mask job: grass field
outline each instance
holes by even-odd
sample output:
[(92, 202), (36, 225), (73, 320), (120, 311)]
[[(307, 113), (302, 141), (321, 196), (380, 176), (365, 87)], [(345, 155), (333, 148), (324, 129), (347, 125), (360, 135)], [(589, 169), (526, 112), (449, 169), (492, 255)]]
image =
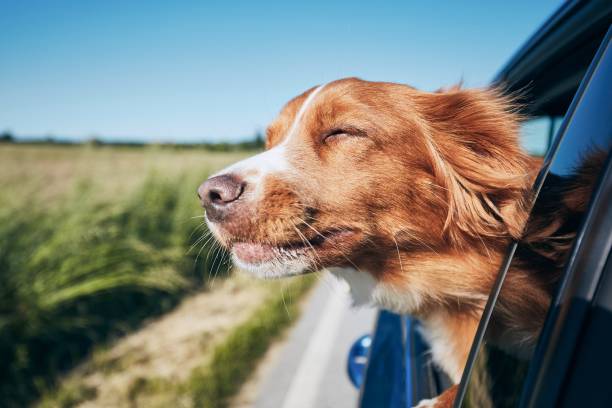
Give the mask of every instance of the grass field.
[[(198, 185), (210, 172), (243, 157), (248, 153), (212, 153), (201, 150), (177, 150), (157, 148), (122, 148), (71, 146), (0, 145), (0, 354), (3, 366), (0, 376), (0, 406), (22, 406), (36, 400), (40, 394), (54, 395), (58, 378), (80, 363), (97, 347), (133, 331), (153, 316), (159, 316), (173, 309), (185, 295), (206, 289), (212, 275), (225, 275), (227, 271), (224, 255), (198, 241), (205, 232), (195, 192)], [(237, 381), (231, 389), (194, 392), (194, 400), (224, 400), (238, 385)], [(267, 340), (250, 339), (258, 355)], [(199, 366), (196, 378), (209, 378), (216, 376)], [(242, 367), (236, 367), (232, 376), (239, 380), (246, 375)], [(260, 337), (257, 327), (237, 328)], [(272, 325), (282, 327), (286, 322), (273, 320)], [(271, 298), (267, 302), (273, 305), (277, 298)], [(213, 356), (211, 365), (219, 359)]]

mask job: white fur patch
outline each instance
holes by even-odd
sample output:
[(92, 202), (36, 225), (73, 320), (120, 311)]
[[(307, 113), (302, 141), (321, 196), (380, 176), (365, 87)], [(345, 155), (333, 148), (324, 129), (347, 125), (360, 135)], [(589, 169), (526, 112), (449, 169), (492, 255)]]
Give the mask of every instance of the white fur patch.
[(262, 179), (267, 175), (273, 173), (279, 174), (292, 172), (286, 156), (286, 148), (284, 143), (273, 148), (236, 163), (222, 170), (211, 177), (227, 174), (236, 174), (244, 181), (252, 186), (252, 197), (259, 197), (262, 193), (264, 184)]
[(390, 285), (377, 281), (371, 274), (366, 271), (359, 271), (354, 268), (329, 268), (329, 271), (336, 277), (347, 282), (351, 290), (354, 305), (357, 306), (367, 305), (385, 308), (400, 314), (406, 314), (413, 313), (422, 304), (422, 296), (417, 292), (409, 290), (400, 291)]
[(285, 137), (281, 143), (271, 149), (236, 163), (216, 173), (212, 177), (227, 174), (235, 174), (255, 187), (256, 191), (255, 196), (260, 191), (263, 178), (267, 175), (273, 173), (277, 174), (288, 173), (292, 171), (287, 155), (287, 146), (290, 140), (296, 136), (302, 119), (305, 113), (314, 100), (316, 95), (326, 86), (322, 85), (311, 92), (301, 106), (296, 115)]
[(303, 257), (286, 257), (276, 260), (255, 264), (245, 262), (233, 254), (232, 255), (233, 263), (240, 269), (258, 278), (265, 279), (272, 279), (295, 275), (303, 273), (310, 267), (310, 263)]
[(304, 114), (314, 99), (317, 94), (327, 85), (325, 84), (318, 87), (312, 92), (308, 96), (302, 105), (297, 113), (291, 126), (285, 138), (281, 144), (286, 144), (290, 138), (294, 137), (295, 133), (296, 133), (302, 118)]
[(453, 337), (453, 333), (449, 331), (446, 322), (446, 318), (444, 314), (441, 313), (428, 316), (427, 320), (422, 320), (423, 325), (421, 332), (430, 347), (432, 356), (433, 362), (444, 370), (449, 376), (452, 381), (456, 384), (460, 382), (464, 367), (458, 357), (456, 356), (455, 351), (450, 342)]
[(372, 275), (368, 273), (358, 271), (353, 268), (344, 268), (334, 267), (327, 270), (340, 281), (345, 283), (349, 286), (352, 300), (353, 306), (364, 306), (373, 304), (372, 297), (373, 292), (376, 286), (376, 282)]
[(435, 407), (436, 404), (438, 400), (436, 399), (438, 398), (435, 398), (431, 399), (425, 399), (420, 401), (414, 408), (430, 408)]
[(281, 172), (289, 170), (289, 164), (286, 158), (286, 149), (284, 144), (281, 144), (276, 147), (235, 163), (211, 176), (212, 177), (224, 174), (236, 174), (240, 175), (247, 181), (254, 182), (258, 180), (262, 175), (274, 172)]

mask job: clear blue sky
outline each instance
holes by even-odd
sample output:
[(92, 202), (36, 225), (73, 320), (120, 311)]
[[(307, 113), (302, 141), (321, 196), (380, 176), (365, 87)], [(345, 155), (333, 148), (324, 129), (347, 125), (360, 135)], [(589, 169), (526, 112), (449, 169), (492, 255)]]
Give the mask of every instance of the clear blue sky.
[(122, 140), (168, 140), (187, 141), (244, 139), (263, 129), (287, 100), (311, 86), (341, 77), (358, 76), (366, 79), (403, 82), (429, 91), (462, 80), (469, 86), (484, 85), (532, 33), (560, 4), (560, 0), (480, 1), (395, 1), (377, 2), (337, 1), (308, 1), (299, 6), (290, 2), (228, 1), (124, 1), (0, 0), (0, 130), (10, 130), (18, 135), (60, 135), (75, 139), (96, 135)]

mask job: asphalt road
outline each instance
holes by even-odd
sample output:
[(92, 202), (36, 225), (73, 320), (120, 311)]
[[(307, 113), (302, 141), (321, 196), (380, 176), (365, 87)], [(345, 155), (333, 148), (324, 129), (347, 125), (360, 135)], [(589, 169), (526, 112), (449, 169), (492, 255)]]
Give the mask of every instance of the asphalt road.
[(375, 321), (376, 310), (365, 308), (355, 309), (351, 307), (348, 288), (327, 275), (314, 289), (298, 323), (294, 326), (277, 358), (262, 381), (255, 404), (256, 408), (332, 408), (356, 407), (358, 399), (358, 391), (350, 382), (346, 373), (346, 364), (349, 348), (357, 338), (364, 334), (372, 332)]

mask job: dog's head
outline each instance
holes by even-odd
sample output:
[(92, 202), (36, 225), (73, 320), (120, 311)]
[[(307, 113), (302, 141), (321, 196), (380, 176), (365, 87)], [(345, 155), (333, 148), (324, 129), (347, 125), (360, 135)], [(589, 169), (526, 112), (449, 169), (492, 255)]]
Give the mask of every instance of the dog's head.
[(279, 277), (335, 266), (352, 266), (365, 269), (376, 275), (384, 272), (388, 259), (398, 260), (397, 253), (437, 253), (452, 248), (459, 250), (472, 242), (518, 235), (522, 223), (517, 216), (522, 196), (529, 183), (527, 158), (517, 144), (517, 119), (508, 100), (494, 90), (449, 90), (428, 94), (400, 84), (372, 82), (348, 78), (312, 88), (288, 102), (267, 130), (266, 151), (223, 170), (209, 178), (198, 190), (210, 228), (221, 243), (231, 250), (234, 261), (239, 267), (262, 277)]

